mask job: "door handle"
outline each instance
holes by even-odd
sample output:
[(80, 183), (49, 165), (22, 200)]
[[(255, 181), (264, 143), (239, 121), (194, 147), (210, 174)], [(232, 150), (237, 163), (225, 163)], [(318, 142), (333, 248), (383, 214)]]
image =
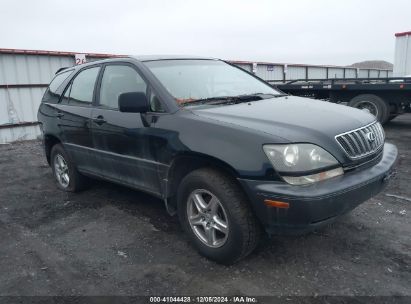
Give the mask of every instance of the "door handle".
[(64, 113), (60, 112), (57, 112), (56, 117), (60, 118), (64, 116)]
[(93, 118), (92, 120), (96, 123), (100, 125), (106, 122), (106, 121), (103, 116), (99, 115), (99, 116)]

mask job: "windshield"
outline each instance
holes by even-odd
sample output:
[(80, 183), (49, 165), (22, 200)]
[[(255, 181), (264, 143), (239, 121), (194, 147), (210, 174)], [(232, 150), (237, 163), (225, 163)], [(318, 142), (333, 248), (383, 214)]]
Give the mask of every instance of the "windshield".
[(174, 98), (179, 105), (186, 105), (197, 100), (212, 99), (220, 97), (261, 94), (262, 95), (279, 95), (280, 93), (264, 82), (259, 80), (240, 69), (218, 60), (161, 60), (155, 61), (143, 62), (160, 81)]

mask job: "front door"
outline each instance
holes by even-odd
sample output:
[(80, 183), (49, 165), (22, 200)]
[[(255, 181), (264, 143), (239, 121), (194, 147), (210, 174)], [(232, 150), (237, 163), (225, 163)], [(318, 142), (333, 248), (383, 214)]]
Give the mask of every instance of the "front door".
[(161, 165), (154, 158), (150, 145), (150, 131), (151, 127), (144, 124), (141, 113), (123, 113), (118, 110), (118, 98), (121, 93), (132, 92), (147, 92), (147, 84), (132, 64), (106, 64), (100, 83), (100, 89), (97, 95), (97, 103), (92, 112), (92, 136), (98, 168), (98, 173), (106, 178), (126, 184), (156, 194), (160, 193), (160, 184), (158, 170)]

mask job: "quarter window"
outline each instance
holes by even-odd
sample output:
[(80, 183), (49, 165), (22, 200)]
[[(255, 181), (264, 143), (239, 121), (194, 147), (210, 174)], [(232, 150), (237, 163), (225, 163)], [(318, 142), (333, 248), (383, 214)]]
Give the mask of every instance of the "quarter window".
[(99, 73), (100, 67), (94, 67), (82, 71), (78, 74), (72, 82), (70, 87), (66, 91), (64, 95), (63, 99), (67, 98), (69, 94), (69, 104), (80, 105), (87, 105), (92, 103), (94, 89), (98, 73)]
[(142, 92), (146, 93), (147, 86), (145, 82), (135, 69), (125, 65), (110, 65), (105, 68), (101, 84), (100, 99), (100, 105), (114, 109), (118, 109), (118, 98), (121, 93), (132, 92)]
[(71, 71), (66, 71), (59, 74), (54, 77), (44, 95), (42, 101), (45, 102), (49, 102), (54, 103), (58, 102), (61, 92), (58, 90), (63, 83), (70, 76), (73, 71), (74, 70), (69, 70)]
[(150, 102), (149, 100), (150, 106), (150, 111), (155, 112), (165, 112), (164, 108), (163, 108), (162, 104), (157, 96), (152, 92), (150, 96)]
[(64, 72), (63, 72), (55, 76), (53, 80), (51, 82), (49, 86), (49, 89), (52, 94), (55, 94), (57, 90), (64, 81), (65, 80), (69, 77), (72, 72), (72, 70)]

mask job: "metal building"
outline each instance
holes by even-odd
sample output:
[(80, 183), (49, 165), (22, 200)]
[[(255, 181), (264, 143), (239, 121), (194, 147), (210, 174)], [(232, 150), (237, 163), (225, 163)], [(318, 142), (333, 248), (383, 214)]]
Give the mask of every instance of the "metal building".
[[(81, 62), (85, 57), (89, 61), (117, 56), (119, 55), (104, 54), (64, 52), (8, 49), (0, 49), (0, 144), (20, 140), (34, 139), (41, 134), (37, 122), (37, 110), (45, 89), (57, 70), (62, 67), (69, 67)], [(278, 82), (295, 79), (338, 78), (388, 77), (392, 75), (392, 70), (366, 70), (349, 67), (304, 65), (262, 62), (232, 61), (236, 65), (255, 74), (263, 79)]]
[(62, 67), (69, 67), (74, 65), (76, 56), (81, 57), (85, 55), (88, 61), (115, 56), (106, 54), (81, 54), (69, 52), (37, 51), (9, 49), (0, 49), (0, 144), (20, 140), (35, 139), (40, 133), (37, 122), (37, 112), (41, 99), (46, 88), (58, 69)]
[(351, 67), (316, 65), (292, 64), (261, 62), (235, 61), (231, 61), (231, 62), (244, 69), (255, 74), (266, 81), (275, 82), (284, 82), (288, 80), (301, 79), (319, 79), (342, 78), (383, 78), (392, 77), (392, 70), (378, 69), (359, 69)]
[(398, 77), (402, 77), (411, 75), (411, 31), (409, 32), (395, 33), (396, 40), (395, 49), (394, 72), (394, 76)]

